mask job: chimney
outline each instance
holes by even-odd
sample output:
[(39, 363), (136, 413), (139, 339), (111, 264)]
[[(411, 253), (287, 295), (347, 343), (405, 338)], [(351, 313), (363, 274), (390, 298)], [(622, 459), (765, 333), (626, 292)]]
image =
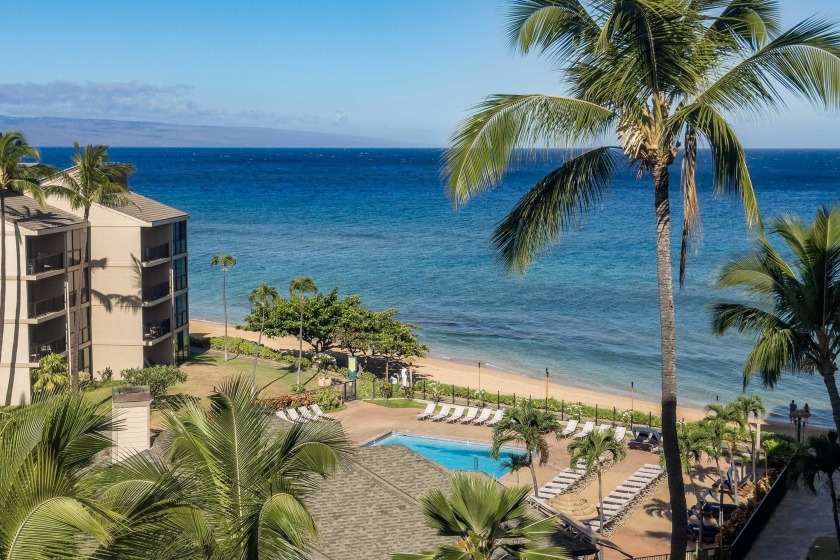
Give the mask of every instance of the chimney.
[(113, 446), (111, 456), (113, 462), (117, 462), (144, 451), (150, 449), (150, 417), (151, 395), (148, 386), (125, 386), (112, 388), (112, 406), (115, 420), (120, 424), (121, 429), (112, 432)]

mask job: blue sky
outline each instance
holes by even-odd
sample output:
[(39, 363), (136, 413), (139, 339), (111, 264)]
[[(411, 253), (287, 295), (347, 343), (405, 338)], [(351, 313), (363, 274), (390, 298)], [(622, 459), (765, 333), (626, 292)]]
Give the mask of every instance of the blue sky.
[[(382, 138), (410, 145), (444, 145), (452, 130), (470, 107), (490, 93), (563, 92), (556, 75), (540, 59), (515, 57), (508, 48), (502, 27), (506, 3), (494, 0), (397, 0), (374, 2), (367, 0), (230, 2), (156, 1), (77, 2), (18, 2), (14, 8), (14, 23), (5, 30), (5, 43), (11, 46), (0, 82), (0, 114), (19, 116), (53, 116), (147, 120), (182, 123), (263, 126)], [(793, 103), (788, 113), (760, 122), (740, 121), (738, 129), (747, 147), (840, 147), (840, 115), (817, 115), (807, 106)], [(839, 14), (838, 0), (781, 0), (787, 24), (813, 14)]]

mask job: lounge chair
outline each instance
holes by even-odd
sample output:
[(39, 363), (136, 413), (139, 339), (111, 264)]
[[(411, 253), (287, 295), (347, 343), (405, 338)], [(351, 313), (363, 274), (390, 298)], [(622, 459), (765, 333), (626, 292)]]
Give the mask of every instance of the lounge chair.
[(316, 402), (309, 407), (316, 417), (320, 419), (331, 420), (335, 421), (337, 419), (331, 415), (323, 412), (319, 405)]
[(294, 422), (300, 422), (302, 423), (306, 421), (306, 419), (301, 417), (295, 409), (291, 408), (286, 409), (286, 413), (289, 418)]
[(447, 417), (452, 409), (452, 405), (443, 405), (439, 413), (431, 416), (430, 419), (433, 421), (438, 421), (442, 420)]
[(577, 433), (572, 437), (576, 439), (582, 438), (586, 436), (594, 429), (595, 425), (595, 421), (587, 421), (581, 431)]
[(281, 420), (288, 422), (293, 422), (285, 413), (283, 410), (279, 410), (275, 411), (275, 416)]
[(436, 407), (436, 403), (432, 402), (433, 403), (428, 403), (424, 411), (416, 415), (418, 420), (425, 420), (432, 416)]
[(448, 423), (453, 423), (462, 418), (464, 412), (465, 406), (456, 406), (452, 414), (444, 419)]
[(576, 430), (579, 423), (579, 419), (571, 419), (567, 424), (565, 428), (560, 435), (565, 438), (566, 438), (573, 434)]
[(466, 424), (470, 423), (477, 417), (478, 413), (478, 409), (474, 407), (469, 407), (467, 413), (464, 417), (459, 420), (462, 424)]
[(611, 428), (611, 426), (607, 424), (602, 424), (597, 426), (597, 433), (599, 434), (603, 433), (607, 431)]
[(488, 421), (484, 424), (487, 426), (494, 426), (500, 422), (503, 418), (505, 412), (502, 408), (496, 411), (491, 420)]
[(302, 406), (297, 409), (303, 418), (308, 421), (319, 421), (320, 419), (305, 406)]
[(622, 442), (626, 435), (627, 428), (624, 426), (619, 426), (615, 428), (614, 437), (615, 441), (620, 442)]
[(492, 409), (485, 407), (481, 412), (479, 416), (473, 420), (473, 424), (480, 425), (486, 422), (490, 417), (492, 413)]

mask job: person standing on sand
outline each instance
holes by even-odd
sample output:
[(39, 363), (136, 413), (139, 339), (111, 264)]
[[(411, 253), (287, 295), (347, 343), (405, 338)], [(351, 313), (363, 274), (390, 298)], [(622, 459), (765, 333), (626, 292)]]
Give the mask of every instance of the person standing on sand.
[(803, 416), (807, 418), (810, 416), (810, 408), (808, 404), (806, 402), (802, 410)]
[(401, 383), (404, 388), (409, 386), (407, 368), (403, 367), (401, 370)]

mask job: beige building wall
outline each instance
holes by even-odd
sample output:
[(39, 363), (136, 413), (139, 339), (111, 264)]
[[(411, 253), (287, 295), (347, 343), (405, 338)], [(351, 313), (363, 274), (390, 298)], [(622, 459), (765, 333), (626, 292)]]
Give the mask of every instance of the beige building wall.
[(119, 424), (120, 428), (112, 433), (113, 446), (111, 456), (114, 463), (144, 451), (150, 449), (150, 414), (151, 396), (147, 387), (121, 387), (114, 390), (112, 396), (112, 405), (115, 418)]

